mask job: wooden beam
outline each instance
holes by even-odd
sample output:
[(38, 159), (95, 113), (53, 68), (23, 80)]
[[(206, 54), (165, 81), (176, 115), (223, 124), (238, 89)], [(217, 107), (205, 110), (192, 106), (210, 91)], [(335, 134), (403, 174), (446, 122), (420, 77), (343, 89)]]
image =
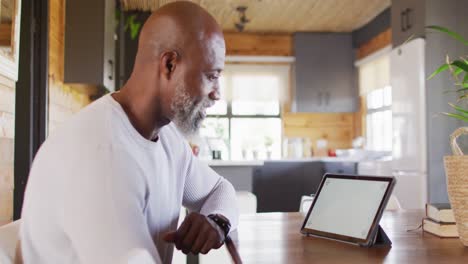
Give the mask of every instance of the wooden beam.
[(0, 25), (0, 46), (10, 46), (11, 44), (12, 30), (12, 26), (11, 24), (3, 23), (1, 24)]
[(292, 35), (288, 34), (263, 34), (247, 33), (229, 32), (225, 32), (224, 36), (226, 43), (227, 55), (241, 55), (264, 56), (293, 56), (293, 46)]
[(361, 59), (391, 44), (392, 38), (391, 29), (389, 28), (376, 36), (369, 41), (360, 46), (357, 51), (357, 59)]

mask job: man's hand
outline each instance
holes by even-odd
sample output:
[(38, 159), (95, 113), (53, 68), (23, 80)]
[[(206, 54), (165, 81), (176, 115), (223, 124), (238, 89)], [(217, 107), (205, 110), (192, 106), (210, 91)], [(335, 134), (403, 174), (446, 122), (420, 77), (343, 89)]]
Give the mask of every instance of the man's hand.
[(182, 251), (185, 255), (191, 252), (194, 254), (200, 254), (198, 253), (206, 254), (212, 249), (218, 249), (223, 245), (225, 238), (223, 230), (212, 220), (206, 216), (196, 213), (190, 213), (185, 219), (177, 231), (168, 233), (164, 235), (164, 240), (170, 243), (174, 243), (177, 249)]

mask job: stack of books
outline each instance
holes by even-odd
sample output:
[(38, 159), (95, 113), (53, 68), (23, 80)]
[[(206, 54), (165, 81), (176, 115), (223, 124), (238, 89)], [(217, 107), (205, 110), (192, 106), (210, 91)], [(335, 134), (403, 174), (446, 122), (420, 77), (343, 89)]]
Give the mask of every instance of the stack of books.
[(433, 204), (426, 204), (426, 217), (423, 221), (422, 226), (424, 231), (432, 234), (442, 238), (455, 238), (459, 237), (457, 229), (453, 212), (449, 203), (435, 203)]

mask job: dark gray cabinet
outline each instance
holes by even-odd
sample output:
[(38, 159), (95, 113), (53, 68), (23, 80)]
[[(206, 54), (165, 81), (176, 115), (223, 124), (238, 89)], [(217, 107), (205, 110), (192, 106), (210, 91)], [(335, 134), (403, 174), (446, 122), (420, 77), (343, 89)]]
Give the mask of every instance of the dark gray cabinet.
[(357, 110), (358, 106), (358, 91), (355, 79), (353, 60), (354, 56), (351, 33), (297, 33), (294, 35), (295, 63), (295, 95), (293, 107), (296, 112), (353, 112)]
[(253, 180), (253, 192), (257, 198), (257, 212), (298, 212), (302, 195), (308, 195), (315, 193), (323, 176), (323, 170), (321, 162), (305, 162), (297, 161), (285, 162), (279, 161), (277, 162), (267, 162), (263, 165), (254, 169)]
[(355, 162), (346, 162), (326, 161), (328, 162), (323, 162), (324, 173), (339, 174), (350, 174), (352, 175), (357, 174), (357, 163)]
[(425, 0), (393, 0), (391, 8), (392, 41), (393, 47), (396, 47), (402, 44), (409, 39), (412, 38), (424, 37), (425, 29), (425, 15), (426, 11), (425, 6)]
[(115, 11), (115, 0), (66, 0), (65, 30), (65, 45), (64, 78), (64, 83), (78, 83), (91, 84), (104, 87), (111, 91), (115, 90), (115, 30), (116, 26)]

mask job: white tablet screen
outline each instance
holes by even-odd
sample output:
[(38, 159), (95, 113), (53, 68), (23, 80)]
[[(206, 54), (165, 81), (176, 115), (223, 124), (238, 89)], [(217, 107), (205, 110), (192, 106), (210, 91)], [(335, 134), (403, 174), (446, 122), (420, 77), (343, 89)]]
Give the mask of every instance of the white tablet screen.
[(327, 178), (315, 202), (305, 227), (310, 229), (352, 237), (366, 239), (371, 226), (390, 182), (382, 181), (359, 180), (353, 179)]

